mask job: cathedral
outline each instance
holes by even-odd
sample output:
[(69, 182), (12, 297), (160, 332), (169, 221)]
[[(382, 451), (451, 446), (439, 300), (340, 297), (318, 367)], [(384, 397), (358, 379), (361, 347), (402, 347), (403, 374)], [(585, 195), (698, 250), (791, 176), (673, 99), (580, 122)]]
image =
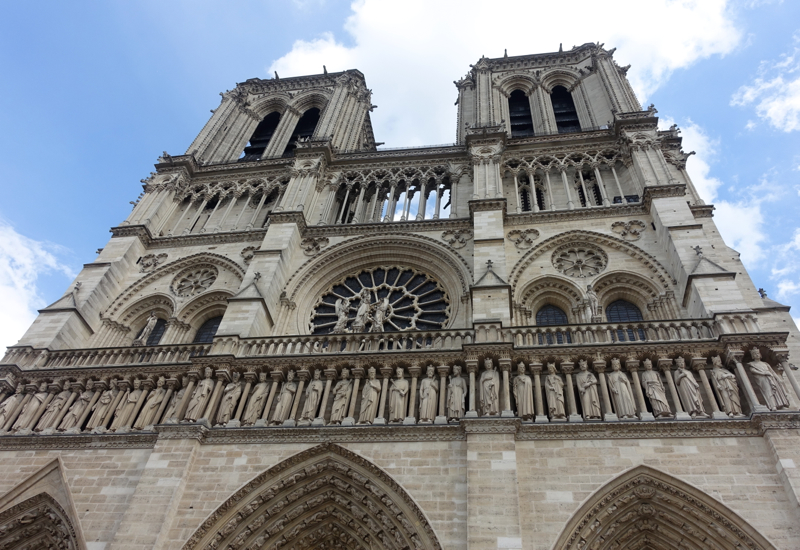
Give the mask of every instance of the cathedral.
[(800, 549), (800, 373), (800, 336), (787, 308), (753, 284), (736, 251), (726, 246), (714, 222), (714, 206), (704, 203), (688, 175), (678, 127), (659, 130), (656, 108), (641, 106), (612, 49), (589, 43), (552, 53), (480, 59), (458, 80), (455, 143), (428, 147), (380, 148), (372, 129), (373, 98), (364, 74), (354, 69), (299, 77), (246, 80), (228, 91), (184, 154), (160, 156), (132, 210), (60, 299), (43, 309), (19, 342), (8, 348), (0, 366), (0, 548), (11, 550), (787, 550)]

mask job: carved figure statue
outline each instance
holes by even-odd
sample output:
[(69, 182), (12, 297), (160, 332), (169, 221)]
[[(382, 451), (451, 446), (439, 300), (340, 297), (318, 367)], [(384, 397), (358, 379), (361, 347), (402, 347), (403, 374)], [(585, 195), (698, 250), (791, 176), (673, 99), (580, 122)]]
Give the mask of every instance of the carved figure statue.
[(339, 425), (346, 416), (348, 411), (347, 410), (352, 390), (352, 382), (349, 378), (349, 369), (343, 368), (341, 374), (341, 378), (337, 383), (333, 390), (333, 403), (330, 418), (330, 424)]
[(722, 362), (720, 356), (714, 356), (712, 359), (712, 376), (721, 399), (725, 413), (732, 417), (743, 415), (739, 394), (738, 383), (734, 374), (727, 370), (722, 368)]
[(592, 322), (592, 318), (593, 319), (600, 316), (599, 303), (598, 298), (596, 294), (593, 290), (592, 285), (587, 285), (586, 295), (587, 305), (587, 311), (589, 318), (586, 322)]
[(135, 379), (133, 382), (133, 390), (128, 390), (118, 404), (111, 427), (112, 431), (129, 424), (133, 423), (134, 419), (129, 418), (143, 392), (141, 388), (141, 380)]
[(310, 424), (316, 416), (317, 412), (324, 388), (324, 383), (320, 380), (321, 370), (315, 369), (312, 381), (308, 385), (306, 391), (306, 399), (301, 413), (300, 424)]
[(384, 332), (383, 325), (388, 315), (390, 307), (388, 294), (375, 305), (375, 309), (372, 320), (371, 332)]
[(56, 395), (47, 406), (45, 412), (40, 418), (34, 430), (37, 431), (41, 431), (49, 427), (53, 424), (72, 393), (67, 385), (66, 389)]
[(588, 365), (586, 360), (579, 360), (579, 371), (575, 377), (576, 383), (580, 397), (583, 415), (584, 420), (601, 418), (601, 410), (597, 391), (598, 383), (597, 379), (594, 374), (588, 371)]
[(213, 389), (214, 383), (211, 378), (213, 371), (208, 366), (205, 370), (205, 378), (198, 383), (189, 401), (186, 412), (184, 416), (183, 422), (194, 422), (201, 418), (205, 411), (206, 406)]
[(253, 425), (260, 417), (269, 388), (267, 381), (267, 374), (263, 372), (259, 374), (259, 382), (254, 388), (243, 414), (242, 421), (242, 425)]
[[(380, 383), (376, 378), (376, 370), (372, 366), (368, 371), (362, 392), (360, 412), (358, 422), (360, 424), (371, 424), (376, 418), (380, 392)], [(399, 372), (398, 377), (402, 379), (402, 369), (398, 369)], [(401, 381), (406, 383), (406, 391), (409, 384), (404, 380)]]
[(467, 393), (467, 386), (466, 382), (461, 376), (461, 365), (453, 365), (453, 373), (449, 378), (449, 382), (447, 390), (447, 416), (448, 420), (458, 420), (464, 416), (465, 410), (465, 397)]
[(153, 425), (158, 419), (155, 418), (157, 413), (166, 394), (164, 387), (166, 380), (162, 375), (157, 381), (155, 389), (149, 393), (137, 420), (133, 425), (133, 428), (139, 430)]
[(484, 362), (484, 370), (481, 375), (479, 383), (479, 400), (481, 412), (481, 416), (494, 416), (499, 414), (499, 393), (500, 385), (498, 372), (494, 367), (492, 359), (487, 358)]
[(349, 309), (349, 302), (342, 298), (338, 298), (335, 303), (335, 311), (337, 318), (337, 320), (331, 332), (337, 334), (345, 333), (347, 330), (347, 326)]
[(31, 398), (25, 406), (11, 429), (17, 431), (23, 429), (31, 428), (30, 424), (31, 424), (40, 406), (44, 402), (48, 394), (46, 381), (39, 386), (39, 391), (33, 394)]
[(548, 363), (548, 374), (545, 378), (545, 388), (549, 414), (551, 418), (565, 418), (564, 395), (563, 391), (564, 387), (564, 383), (561, 378), (556, 372), (556, 368), (554, 363)]
[(674, 374), (674, 378), (681, 401), (685, 409), (693, 418), (697, 416), (707, 417), (699, 390), (699, 385), (690, 372), (685, 367), (685, 360), (681, 357), (677, 357), (675, 361), (677, 368)]
[(182, 378), (182, 384), (180, 389), (172, 395), (165, 411), (163, 418), (164, 420), (173, 419), (176, 417), (177, 412), (177, 408), (181, 402), (186, 391), (189, 381), (188, 375)]
[(297, 391), (297, 385), (294, 381), (295, 373), (291, 369), (287, 374), (287, 379), (283, 384), (277, 402), (276, 407), (271, 420), (271, 425), (279, 425), (288, 419), (294, 398)]
[(619, 359), (613, 357), (612, 362), (612, 371), (608, 376), (608, 384), (616, 413), (619, 419), (630, 418), (635, 418), (636, 412), (634, 399), (630, 382), (626, 374), (621, 371), (621, 365)]
[(216, 425), (224, 425), (228, 423), (235, 412), (235, 408), (238, 402), (242, 392), (242, 387), (240, 383), (240, 373), (233, 372), (231, 381), (225, 387), (220, 403), (215, 422)]
[(357, 333), (364, 332), (367, 323), (370, 319), (369, 315), (370, 311), (370, 292), (368, 289), (364, 288), (359, 294), (360, 301), (356, 313), (351, 326), (352, 332)]
[(660, 376), (658, 372), (652, 370), (652, 363), (650, 359), (645, 359), (643, 362), (644, 371), (641, 375), (641, 384), (644, 389), (645, 394), (649, 399), (655, 417), (666, 417), (672, 415), (668, 402), (664, 386)]
[(153, 330), (158, 320), (157, 316), (155, 311), (152, 311), (145, 325), (137, 338), (134, 340), (133, 345), (136, 346), (145, 346), (149, 337)]
[(24, 398), (22, 393), (24, 389), (24, 384), (18, 383), (15, 393), (10, 396), (0, 404), (0, 428), (5, 425), (9, 415), (11, 414), (18, 403)]
[(103, 421), (119, 391), (112, 382), (112, 386), (107, 390), (105, 390), (99, 399), (92, 408), (92, 415), (86, 426), (86, 430), (91, 430), (99, 426)]
[(750, 352), (752, 360), (748, 365), (756, 383), (759, 388), (768, 408), (772, 411), (779, 409), (784, 409), (789, 407), (788, 397), (781, 381), (772, 369), (769, 364), (761, 360), (761, 355), (759, 349), (754, 347)]
[(439, 383), (435, 378), (435, 370), (433, 366), (428, 366), (426, 370), (426, 377), (421, 381), (420, 390), (419, 419), (420, 423), (431, 423), (437, 415)]
[(404, 371), (402, 367), (396, 368), (396, 377), (391, 383), (389, 398), (389, 406), (390, 422), (402, 422), (406, 416), (407, 406), (407, 402), (409, 387), (409, 382), (404, 379)]
[(80, 394), (72, 404), (63, 418), (57, 429), (63, 431), (75, 427), (83, 414), (94, 395), (94, 391), (90, 388)]
[(524, 420), (529, 420), (535, 416), (535, 412), (532, 389), (532, 380), (526, 373), (524, 362), (518, 362), (518, 373), (513, 382), (513, 391), (517, 408), (517, 415)]

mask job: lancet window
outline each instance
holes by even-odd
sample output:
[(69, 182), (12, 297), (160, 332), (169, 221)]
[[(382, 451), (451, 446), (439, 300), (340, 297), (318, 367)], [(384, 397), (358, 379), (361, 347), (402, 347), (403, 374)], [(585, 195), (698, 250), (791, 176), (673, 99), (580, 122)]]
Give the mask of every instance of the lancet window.
[[(568, 319), (564, 311), (554, 305), (548, 304), (539, 309), (536, 314), (536, 326), (559, 326), (568, 324)], [(571, 336), (569, 332), (556, 331), (538, 335), (540, 344), (552, 344), (556, 343), (560, 344), (567, 343), (571, 343)]]
[[(625, 300), (620, 299), (613, 302), (606, 307), (606, 318), (609, 323), (630, 323), (643, 321), (643, 316), (640, 309), (635, 305)], [(638, 329), (628, 328), (630, 329), (619, 329), (615, 331), (617, 339), (621, 341), (645, 340), (645, 335), (644, 330), (640, 328)]]
[(320, 118), (320, 110), (317, 108), (311, 108), (306, 111), (298, 121), (283, 153), (283, 157), (293, 157), (297, 141), (304, 141), (311, 138), (315, 130)]
[(508, 101), (510, 125), (512, 138), (534, 136), (534, 130), (529, 99), (522, 90), (515, 90), (510, 95)]
[(264, 117), (255, 130), (249, 141), (248, 145), (245, 149), (243, 155), (238, 162), (247, 162), (259, 160), (263, 155), (265, 150), (273, 136), (280, 120), (280, 113), (274, 112)]
[(150, 346), (154, 346), (159, 344), (166, 330), (166, 320), (160, 318), (156, 321), (155, 325), (150, 328), (146, 325), (139, 332), (135, 340), (139, 340), (143, 337), (145, 330), (151, 330), (143, 345)]
[(558, 133), (572, 133), (581, 131), (579, 120), (572, 96), (568, 90), (562, 86), (555, 86), (551, 93), (551, 99)]
[(204, 322), (197, 331), (194, 338), (193, 343), (211, 343), (219, 327), (222, 320), (222, 316), (218, 316), (209, 319)]

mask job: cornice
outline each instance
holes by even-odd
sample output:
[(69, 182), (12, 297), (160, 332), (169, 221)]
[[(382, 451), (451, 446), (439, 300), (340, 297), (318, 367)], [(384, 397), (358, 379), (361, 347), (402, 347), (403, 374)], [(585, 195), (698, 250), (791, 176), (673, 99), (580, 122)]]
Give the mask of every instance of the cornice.
[(713, 218), (713, 212), (715, 209), (714, 205), (690, 205), (689, 207), (695, 219), (704, 218)]
[(645, 187), (643, 193), (642, 204), (648, 213), (650, 212), (652, 201), (660, 198), (683, 197), (686, 195), (686, 184), (675, 183), (677, 184), (672, 184), (649, 186)]
[(506, 218), (506, 225), (517, 226), (549, 222), (569, 221), (578, 219), (615, 218), (648, 214), (649, 210), (642, 202), (634, 204), (603, 206), (570, 210), (527, 212), (516, 214), (508, 214)]
[(214, 428), (209, 431), (202, 442), (204, 444), (270, 444), (311, 443), (390, 442), (456, 441), (465, 439), (465, 434), (457, 423), (447, 425), (418, 425), (414, 426), (392, 425), (343, 427), (337, 426), (293, 428), (272, 427), (268, 428)]
[(424, 147), (413, 147), (397, 149), (372, 151), (368, 152), (341, 153), (337, 154), (333, 161), (335, 167), (344, 164), (348, 164), (357, 161), (390, 161), (395, 159), (405, 161), (417, 157), (427, 163), (434, 161), (431, 157), (442, 156), (441, 162), (446, 162), (454, 157), (463, 157), (466, 161), (467, 153), (466, 146), (454, 144), (455, 145), (447, 145)]
[(545, 145), (550, 146), (555, 143), (565, 146), (582, 142), (590, 142), (595, 146), (601, 146), (605, 141), (608, 147), (617, 147), (614, 130), (610, 129), (601, 129), (599, 130), (591, 130), (571, 133), (557, 134), (550, 134), (520, 138), (509, 138), (506, 145), (507, 150), (512, 151), (528, 146), (534, 146)]
[(37, 450), (47, 450), (96, 449), (100, 448), (107, 449), (138, 449), (153, 448), (159, 436), (153, 432), (145, 432), (141, 433), (113, 434), (78, 434), (72, 435), (62, 434), (52, 435), (6, 436), (0, 437), (0, 451)]
[(381, 223), (368, 223), (337, 225), (309, 226), (303, 235), (309, 237), (352, 236), (364, 234), (388, 234), (397, 233), (438, 231), (464, 229), (471, 229), (472, 225), (469, 218), (456, 218), (454, 219), (443, 219)]
[[(200, 234), (181, 235), (169, 237), (161, 237), (153, 238), (148, 228), (143, 225), (130, 225), (111, 228), (112, 237), (138, 237), (146, 249), (154, 249), (193, 246), (213, 245), (242, 242), (258, 242), (262, 241), (267, 231), (264, 227), (247, 231), (223, 232)], [(90, 266), (94, 264), (86, 264)]]
[(552, 68), (553, 65), (566, 65), (578, 63), (598, 53), (610, 54), (595, 43), (587, 43), (566, 51), (517, 56), (509, 56), (498, 58), (484, 58), (492, 70), (496, 72), (507, 70), (517, 70), (521, 68)]

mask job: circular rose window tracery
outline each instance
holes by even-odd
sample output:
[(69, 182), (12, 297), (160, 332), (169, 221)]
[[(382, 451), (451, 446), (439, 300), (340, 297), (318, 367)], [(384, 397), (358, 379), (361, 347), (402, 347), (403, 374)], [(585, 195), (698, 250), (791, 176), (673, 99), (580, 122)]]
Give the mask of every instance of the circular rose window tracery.
[(349, 276), (333, 285), (320, 297), (313, 310), (310, 321), (310, 329), (313, 334), (375, 332), (390, 332), (410, 330), (432, 330), (445, 328), (450, 314), (450, 303), (446, 293), (439, 283), (427, 274), (411, 268), (393, 267), (378, 267)]
[(177, 296), (184, 297), (190, 297), (201, 293), (208, 289), (215, 281), (218, 275), (217, 269), (212, 266), (207, 267), (191, 268), (180, 272), (174, 279), (171, 285), (171, 289)]
[(580, 278), (592, 277), (598, 274), (606, 268), (608, 261), (606, 253), (599, 248), (589, 244), (578, 243), (563, 246), (558, 248), (552, 255), (552, 263), (555, 268), (566, 275), (573, 277)]

